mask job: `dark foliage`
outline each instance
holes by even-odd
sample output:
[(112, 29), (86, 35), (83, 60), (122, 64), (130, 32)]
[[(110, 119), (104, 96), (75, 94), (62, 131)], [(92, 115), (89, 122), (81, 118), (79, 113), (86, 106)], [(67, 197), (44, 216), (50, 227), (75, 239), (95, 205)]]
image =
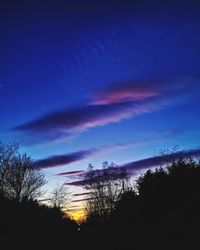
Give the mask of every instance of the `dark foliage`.
[(31, 249), (45, 247), (45, 249), (53, 246), (57, 248), (67, 244), (69, 245), (73, 243), (73, 239), (77, 230), (77, 226), (75, 222), (68, 218), (64, 218), (63, 213), (57, 208), (50, 208), (44, 205), (39, 205), (36, 201), (30, 200), (23, 200), (20, 202), (6, 198), (0, 196), (0, 233), (1, 245), (2, 249)]
[(165, 169), (161, 168), (154, 171), (149, 170), (137, 180), (137, 190), (129, 190), (122, 194), (117, 202), (115, 210), (108, 220), (101, 222), (88, 220), (82, 227), (82, 233), (90, 234), (95, 242), (98, 242), (99, 249), (180, 249), (184, 248), (191, 249), (199, 249), (200, 245), (199, 239), (200, 227), (200, 165), (196, 162), (192, 161), (188, 162), (181, 160), (172, 164)]
[(0, 197), (0, 217), (1, 227), (0, 232), (1, 242), (1, 246), (5, 245), (4, 249), (8, 249), (13, 248), (17, 249), (40, 248), (70, 249), (120, 249), (124, 250), (133, 249), (199, 249), (200, 245), (199, 241), (200, 225), (200, 167), (199, 163), (193, 161), (187, 162), (181, 160), (172, 164), (165, 169), (161, 168), (154, 171), (148, 171), (137, 180), (137, 189), (135, 190), (130, 188), (120, 194), (116, 202), (114, 211), (107, 217), (103, 219), (93, 215), (80, 225), (80, 230), (78, 230), (77, 224), (71, 220), (63, 218), (63, 215), (58, 208), (49, 208), (43, 205), (39, 205), (36, 201), (28, 200), (23, 200), (19, 202)]

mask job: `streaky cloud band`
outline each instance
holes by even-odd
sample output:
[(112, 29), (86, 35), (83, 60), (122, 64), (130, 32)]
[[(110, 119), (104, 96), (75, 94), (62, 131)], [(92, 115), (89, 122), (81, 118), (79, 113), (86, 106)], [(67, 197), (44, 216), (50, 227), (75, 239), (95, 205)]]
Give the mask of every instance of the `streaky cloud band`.
[(134, 80), (129, 82), (115, 83), (117, 85), (105, 91), (94, 94), (89, 103), (76, 108), (53, 111), (40, 117), (20, 125), (14, 127), (12, 130), (19, 133), (24, 133), (29, 144), (34, 144), (71, 138), (76, 135), (93, 128), (100, 126), (104, 126), (108, 124), (120, 122), (142, 114), (156, 111), (173, 102), (173, 97), (177, 97), (177, 94), (180, 94), (180, 89), (183, 89), (189, 85), (185, 84), (175, 83), (172, 79), (170, 84), (168, 81), (148, 80), (138, 81)]
[[(150, 169), (154, 167), (158, 167), (168, 164), (166, 163), (171, 163), (174, 161), (182, 159), (188, 159), (198, 157), (196, 158), (200, 157), (200, 149), (193, 149), (191, 150), (174, 152), (174, 153), (147, 158), (140, 160), (131, 162), (121, 165), (116, 168), (116, 172), (120, 169), (124, 169), (128, 172), (126, 173), (130, 176), (134, 176), (137, 175), (139, 171), (147, 169)], [(87, 180), (85, 180), (81, 179), (76, 181), (64, 183), (67, 185), (72, 186), (83, 186), (87, 184)], [(101, 173), (102, 170), (97, 169), (96, 171), (100, 173)], [(82, 177), (80, 174), (80, 178)]]

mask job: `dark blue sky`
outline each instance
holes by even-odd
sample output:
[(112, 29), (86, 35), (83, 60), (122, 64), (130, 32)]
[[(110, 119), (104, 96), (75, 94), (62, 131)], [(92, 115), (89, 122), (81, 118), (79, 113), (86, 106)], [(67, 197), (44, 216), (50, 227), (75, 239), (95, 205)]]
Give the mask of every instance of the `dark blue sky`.
[(86, 169), (90, 162), (98, 167), (106, 160), (122, 164), (153, 156), (158, 150), (176, 145), (185, 150), (199, 148), (200, 131), (199, 127), (200, 119), (200, 75), (199, 71), (200, 63), (200, 4), (196, 1), (83, 1), (79, 0), (60, 1), (22, 1), (1, 1), (0, 12), (0, 104), (1, 110), (0, 139), (7, 142), (18, 141), (22, 147), (22, 151), (26, 151), (36, 160), (41, 159), (44, 167), (52, 166), (49, 171), (53, 173)]

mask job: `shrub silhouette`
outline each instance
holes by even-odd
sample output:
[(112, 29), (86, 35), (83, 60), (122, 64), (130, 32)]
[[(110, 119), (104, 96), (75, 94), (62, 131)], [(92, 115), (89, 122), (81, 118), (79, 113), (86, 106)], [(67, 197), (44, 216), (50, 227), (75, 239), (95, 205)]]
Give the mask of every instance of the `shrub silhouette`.
[(39, 205), (37, 201), (29, 200), (23, 200), (20, 202), (6, 198), (1, 196), (0, 199), (0, 219), (1, 225), (0, 230), (1, 246), (5, 245), (5, 249), (15, 248), (18, 249), (24, 249), (41, 246), (45, 246), (45, 248), (54, 245), (58, 247), (63, 245), (61, 244), (68, 242), (68, 244), (72, 243), (75, 234), (77, 230), (77, 224), (69, 218), (64, 218), (63, 214), (60, 209), (56, 208), (50, 208), (44, 205)]

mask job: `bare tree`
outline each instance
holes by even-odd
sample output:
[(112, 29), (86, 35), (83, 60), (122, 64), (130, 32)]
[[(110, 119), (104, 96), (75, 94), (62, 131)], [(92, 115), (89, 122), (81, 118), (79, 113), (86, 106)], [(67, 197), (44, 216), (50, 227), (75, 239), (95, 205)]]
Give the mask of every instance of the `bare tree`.
[(18, 144), (11, 144), (11, 145), (0, 142), (0, 194), (3, 195), (4, 195), (5, 187), (5, 177), (9, 168), (11, 167), (12, 158), (13, 158), (18, 149)]
[(88, 171), (84, 175), (84, 180), (85, 184), (84, 187), (90, 191), (89, 195), (87, 196), (85, 210), (86, 208), (86, 213), (88, 217), (92, 215), (106, 217), (114, 210), (116, 202), (120, 194), (126, 191), (129, 185), (128, 179), (129, 179), (127, 174), (125, 170), (116, 166), (114, 163), (109, 164), (108, 162), (104, 162), (101, 170), (94, 170), (93, 166), (89, 164)]
[(69, 193), (67, 188), (64, 183), (62, 184), (57, 184), (53, 190), (50, 197), (50, 204), (54, 207), (59, 208), (61, 209), (66, 208), (66, 207), (69, 203), (71, 199), (70, 198), (70, 193)]
[(39, 168), (35, 168), (33, 162), (30, 157), (25, 154), (20, 154), (18, 151), (18, 146), (14, 145), (9, 145), (1, 143), (0, 150), (0, 191), (2, 195), (12, 199), (15, 199), (19, 201), (23, 199), (35, 199), (41, 195), (42, 193), (41, 187), (46, 183), (45, 176)]

